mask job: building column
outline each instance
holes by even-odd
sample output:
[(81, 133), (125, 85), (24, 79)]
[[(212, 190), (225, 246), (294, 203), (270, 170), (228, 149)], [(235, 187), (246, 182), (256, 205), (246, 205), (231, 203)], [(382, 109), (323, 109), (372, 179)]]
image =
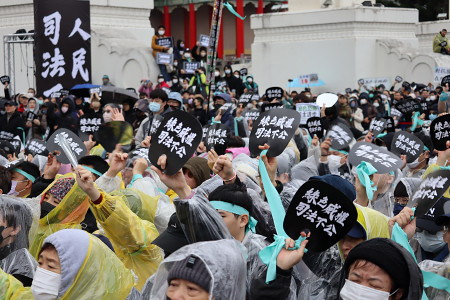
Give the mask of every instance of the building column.
[(223, 34), (223, 15), (222, 15), (220, 27), (218, 43), (217, 48), (217, 57), (221, 59), (223, 59), (224, 54), (224, 50), (223, 39), (224, 41)]
[(263, 14), (264, 12), (264, 5), (263, 0), (258, 0), (257, 14)]
[[(240, 58), (243, 53), (244, 55), (244, 21), (239, 18), (236, 17), (236, 58)], [(243, 0), (236, 0), (236, 11), (239, 15), (244, 16)]]
[(170, 15), (169, 6), (165, 5), (167, 6), (164, 6), (164, 25), (166, 29), (165, 31), (166, 31), (165, 35), (167, 36), (171, 36), (171, 19)]
[(197, 38), (196, 27), (196, 13), (194, 3), (190, 3), (189, 6), (189, 25), (190, 31), (189, 46), (191, 50), (196, 44)]

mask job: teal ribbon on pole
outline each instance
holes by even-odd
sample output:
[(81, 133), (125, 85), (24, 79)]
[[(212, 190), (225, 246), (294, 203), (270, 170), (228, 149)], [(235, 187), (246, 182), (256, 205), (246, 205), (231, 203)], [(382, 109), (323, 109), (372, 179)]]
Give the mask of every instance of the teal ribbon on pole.
[(214, 117), (212, 117), (211, 125), (216, 124), (220, 124), (221, 122), (220, 121), (216, 121), (215, 122)]
[(239, 117), (235, 117), (234, 120), (234, 132), (235, 136), (239, 136), (237, 122), (242, 120), (243, 118), (241, 117), (237, 118)]
[[(263, 185), (270, 208), (274, 222), (277, 234), (274, 237), (274, 242), (270, 245), (260, 251), (259, 255), (263, 263), (267, 265), (268, 267), (266, 278), (266, 284), (275, 279), (276, 275), (276, 259), (278, 254), (285, 245), (285, 241), (288, 236), (284, 230), (283, 225), (285, 215), (285, 211), (278, 193), (272, 183), (270, 179), (264, 163), (261, 158), (262, 156), (267, 154), (267, 150), (263, 150), (260, 155), (259, 164), (259, 169)], [(301, 236), (296, 240), (294, 248), (289, 248), (292, 250), (298, 249), (302, 241), (307, 238)]]
[[(444, 290), (450, 293), (450, 280), (431, 272), (425, 271), (422, 270), (424, 281), (424, 287), (433, 287), (437, 289)], [(392, 232), (391, 239), (398, 243), (411, 253), (416, 262), (417, 262), (414, 252), (411, 247), (408, 241), (406, 233), (402, 230), (398, 223), (395, 223)], [(422, 300), (427, 299), (428, 298), (423, 290)]]
[(371, 181), (369, 176), (377, 172), (376, 168), (371, 165), (370, 163), (363, 161), (357, 166), (356, 170), (358, 177), (361, 183), (366, 189), (366, 193), (370, 201), (374, 200), (373, 199), (373, 193), (377, 190), (377, 186), (371, 187), (374, 183)]
[(238, 14), (234, 9), (231, 4), (227, 3), (229, 2), (224, 2), (224, 4), (223, 4), (230, 12), (231, 13), (242, 20), (244, 20), (246, 17), (245, 16), (243, 17)]
[(414, 113), (413, 117), (412, 115), (413, 123), (411, 127), (411, 131), (414, 131), (416, 129), (417, 125), (421, 125), (422, 126), (424, 122), (423, 120), (419, 119), (420, 113), (421, 112), (414, 112)]
[(381, 138), (387, 135), (387, 133), (382, 133), (378, 134), (376, 138)]
[(24, 128), (20, 127), (17, 127), (18, 130), (19, 128), (22, 132), (23, 140), (22, 142), (24, 147), (26, 146), (25, 137), (25, 132)]
[(388, 109), (387, 111), (388, 113), (389, 118), (391, 116), (391, 112), (389, 100), (388, 98), (386, 101)]

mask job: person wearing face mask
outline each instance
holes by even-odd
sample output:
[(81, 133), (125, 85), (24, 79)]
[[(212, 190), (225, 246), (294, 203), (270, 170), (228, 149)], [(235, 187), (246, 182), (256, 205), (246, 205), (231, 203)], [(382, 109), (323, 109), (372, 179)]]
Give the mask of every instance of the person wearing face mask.
[(17, 105), (13, 100), (9, 100), (4, 103), (5, 114), (0, 114), (0, 139), (7, 139), (7, 140), (11, 139), (16, 135), (20, 137), (23, 143), (25, 140), (25, 123), (20, 113), (16, 110)]
[(173, 111), (168, 104), (167, 106), (168, 99), (168, 95), (162, 89), (156, 89), (151, 92), (148, 107), (150, 111), (148, 117), (143, 120), (140, 125), (135, 136), (135, 144), (137, 148), (141, 148), (141, 142), (149, 135), (152, 124), (155, 118), (158, 120), (167, 113)]
[(190, 112), (190, 114), (196, 118), (200, 123), (203, 126), (207, 123), (206, 112), (203, 108), (203, 98), (199, 97), (197, 97), (193, 99), (193, 103), (194, 107)]
[(232, 69), (230, 65), (225, 65), (224, 70), (225, 75), (224, 80), (226, 81), (227, 85), (230, 90), (231, 91), (235, 90), (235, 98), (239, 98), (243, 92), (244, 88), (243, 82), (240, 78), (236, 78), (233, 74), (233, 73)]
[(114, 85), (113, 82), (112, 84), (108, 75), (103, 75), (102, 80), (102, 85), (105, 86), (114, 86)]
[(29, 196), (32, 190), (32, 186), (36, 180), (40, 175), (39, 168), (35, 165), (29, 162), (23, 162), (11, 171), (11, 188), (8, 194), (13, 196), (22, 197), (24, 198)]
[(393, 215), (395, 216), (399, 214), (404, 208), (412, 197), (415, 191), (419, 186), (421, 182), (421, 178), (402, 178), (395, 187), (393, 194), (391, 198), (391, 203), (394, 202)]
[(58, 116), (56, 119), (56, 125), (54, 129), (58, 129), (65, 128), (70, 130), (76, 134), (78, 133), (78, 120), (75, 110), (74, 112), (75, 107), (73, 97), (71, 96), (67, 96), (59, 103), (59, 111)]
[(177, 40), (176, 46), (174, 48), (173, 52), (174, 56), (174, 60), (178, 60), (179, 61), (181, 60), (184, 53), (185, 48), (185, 44), (183, 40)]
[(103, 108), (103, 112), (102, 116), (103, 120), (103, 123), (108, 123), (116, 120), (114, 115), (113, 112), (114, 109), (117, 109), (119, 113), (122, 113), (122, 111), (118, 105), (113, 103), (107, 103)]
[(194, 76), (191, 78), (190, 82), (190, 86), (192, 89), (197, 94), (201, 94), (205, 99), (209, 94), (209, 87), (206, 83), (206, 75), (205, 73), (206, 71), (204, 67), (200, 67), (199, 69), (195, 70)]
[(0, 268), (5, 272), (13, 276), (25, 286), (29, 287), (31, 285), (37, 263), (28, 251), (29, 241), (28, 235), (33, 222), (33, 218), (31, 208), (27, 204), (9, 196), (3, 195), (0, 198)]
[[(166, 52), (170, 49), (169, 47), (161, 46), (156, 43), (156, 40), (160, 38), (166, 38), (165, 33), (166, 31), (165, 26), (161, 25), (159, 26), (158, 26), (157, 30), (153, 36), (151, 46), (153, 50), (153, 55), (156, 60), (157, 54), (158, 53)], [(160, 73), (162, 74), (165, 81), (170, 82), (170, 77), (167, 71), (166, 66), (165, 64), (158, 64), (159, 70), (160, 68)]]
[(414, 259), (410, 253), (400, 245), (390, 239), (382, 238), (376, 238), (361, 243), (352, 249), (349, 254), (344, 266), (341, 274), (339, 299), (346, 300), (357, 300), (361, 299), (374, 300), (393, 300), (406, 299), (417, 300), (421, 299), (423, 290), (423, 278), (422, 273)]
[(360, 106), (363, 112), (364, 119), (363, 120), (361, 124), (364, 129), (364, 130), (368, 130), (370, 126), (371, 120), (377, 116), (377, 111), (375, 107), (369, 101), (369, 95), (366, 93), (361, 93), (360, 98)]
[(192, 56), (194, 60), (201, 63), (200, 66), (202, 67), (206, 66), (207, 56), (207, 51), (206, 47), (203, 46), (199, 47), (200, 45), (201, 44), (197, 41), (196, 45), (192, 48)]
[(141, 85), (138, 90), (139, 93), (145, 93), (147, 95), (147, 99), (148, 98), (150, 94), (153, 89), (153, 84), (150, 80), (143, 78), (140, 83)]
[(358, 101), (357, 96), (355, 93), (350, 96), (350, 100), (349, 105), (352, 111), (351, 115), (351, 123), (354, 128), (362, 132), (364, 131), (364, 129), (361, 124), (364, 119), (363, 111), (362, 110), (358, 105)]
[(168, 94), (168, 99), (167, 103), (172, 110), (183, 110), (183, 101), (180, 93), (176, 92), (172, 92)]
[(28, 105), (24, 113), (25, 120), (26, 124), (26, 128), (28, 128), (27, 139), (28, 140), (35, 138), (38, 139), (42, 139), (42, 137), (45, 133), (47, 126), (46, 118), (43, 118), (40, 112), (39, 108), (40, 106), (36, 98), (32, 97), (34, 98), (29, 99)]
[(180, 80), (177, 75), (173, 75), (172, 78), (172, 84), (171, 88), (170, 88), (172, 92), (176, 92), (181, 93), (181, 92), (183, 89), (183, 87), (180, 81)]
[(211, 120), (213, 118), (217, 118), (218, 115), (220, 115), (220, 122), (230, 127), (231, 131), (234, 132), (234, 118), (232, 114), (231, 115), (230, 110), (224, 111), (221, 110), (221, 107), (226, 103), (231, 103), (231, 97), (229, 94), (223, 93), (218, 93), (216, 94), (215, 94), (213, 99), (214, 103), (214, 109), (210, 110), (208, 114), (207, 120)]
[(166, 83), (165, 78), (166, 77), (162, 74), (160, 74), (159, 76), (158, 74), (157, 85), (155, 86), (155, 90), (157, 89), (161, 89), (165, 88), (170, 89), (170, 86)]
[(105, 299), (119, 300), (127, 298), (131, 292), (135, 295), (133, 274), (99, 238), (81, 230), (73, 229), (65, 229), (57, 232), (46, 238), (39, 252), (38, 266), (34, 275), (31, 287), (24, 287), (16, 279), (0, 270), (0, 278), (2, 282), (2, 293), (8, 299), (13, 298), (42, 300), (65, 299)]
[(245, 89), (244, 91), (245, 93), (248, 92), (258, 93), (258, 85), (255, 81), (254, 83), (254, 79), (252, 75), (248, 75), (247, 77), (246, 75), (244, 86), (245, 84)]
[(449, 250), (446, 243), (443, 239), (444, 232), (442, 226), (438, 226), (435, 222), (438, 217), (444, 214), (444, 205), (449, 199), (442, 196), (431, 209), (424, 215), (416, 219), (416, 235), (411, 239), (410, 244), (415, 254), (417, 261), (420, 262), (424, 260), (431, 260), (441, 262), (447, 258), (449, 254)]

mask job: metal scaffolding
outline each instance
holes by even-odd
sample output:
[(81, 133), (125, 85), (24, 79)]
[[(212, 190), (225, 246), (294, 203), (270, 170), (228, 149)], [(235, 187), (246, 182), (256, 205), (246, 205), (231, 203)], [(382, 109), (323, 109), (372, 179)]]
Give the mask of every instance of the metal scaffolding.
[[(18, 44), (34, 45), (34, 33), (22, 33), (18, 34), (9, 34), (3, 36), (4, 70), (4, 74), (9, 76), (11, 81), (9, 89), (12, 96), (16, 93), (16, 63), (15, 59), (16, 55), (15, 51), (16, 51), (15, 46)], [(35, 69), (34, 58), (32, 64), (33, 71), (32, 75), (33, 81), (33, 87), (34, 85), (34, 77)], [(30, 67), (26, 64), (26, 68)], [(28, 68), (26, 73), (28, 74)]]

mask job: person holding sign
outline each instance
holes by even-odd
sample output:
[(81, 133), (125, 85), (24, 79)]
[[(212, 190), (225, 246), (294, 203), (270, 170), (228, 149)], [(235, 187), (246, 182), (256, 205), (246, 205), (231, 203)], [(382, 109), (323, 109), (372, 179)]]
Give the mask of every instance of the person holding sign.
[[(158, 52), (165, 52), (169, 51), (170, 47), (162, 46), (158, 45), (156, 40), (160, 38), (166, 38), (165, 33), (165, 26), (161, 25), (160, 25), (152, 38), (152, 41), (151, 46), (153, 50), (153, 55), (155, 59)], [(165, 81), (169, 83), (171, 79), (167, 72), (166, 65), (162, 64), (158, 64), (160, 71), (163, 76)]]
[(446, 37), (447, 31), (446, 29), (443, 29), (434, 37), (433, 42), (433, 52), (448, 55), (450, 55), (450, 46), (448, 38)]
[(254, 93), (258, 94), (258, 85), (254, 80), (252, 75), (249, 75), (245, 77), (244, 89), (244, 93)]

